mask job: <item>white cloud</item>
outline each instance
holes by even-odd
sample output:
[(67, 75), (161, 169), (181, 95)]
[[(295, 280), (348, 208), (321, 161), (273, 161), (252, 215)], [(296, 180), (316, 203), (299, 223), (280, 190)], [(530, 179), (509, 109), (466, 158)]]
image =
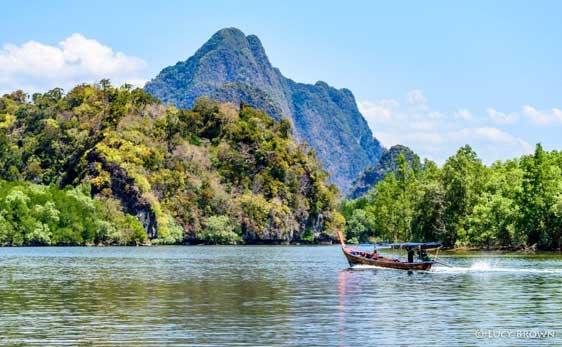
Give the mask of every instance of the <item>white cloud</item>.
[(472, 113), (468, 110), (463, 108), (464, 109), (459, 109), (454, 113), (454, 117), (457, 119), (467, 120), (471, 120), (473, 117)]
[[(531, 152), (533, 148), (527, 141), (510, 133), (499, 126), (515, 122), (519, 116), (515, 113), (503, 113), (491, 108), (478, 115), (465, 108), (457, 108), (447, 113), (433, 108), (421, 90), (415, 90), (409, 92), (401, 98), (370, 101), (363, 101), (359, 103), (360, 110), (365, 115), (374, 134), (384, 146), (389, 147), (396, 144), (401, 144), (409, 146), (423, 158), (428, 158), (442, 164), (447, 158), (455, 153), (459, 147), (468, 144), (474, 148), (484, 162), (490, 163), (496, 160), (511, 158)], [(562, 110), (559, 117), (562, 119)]]
[(528, 105), (524, 105), (526, 106), (523, 106), (523, 113), (534, 122), (540, 124), (547, 124), (551, 122), (551, 120), (549, 116), (544, 113), (539, 111), (536, 109)]
[(451, 139), (457, 138), (460, 139), (464, 139), (468, 141), (477, 140), (481, 140), (492, 143), (518, 147), (524, 150), (524, 153), (528, 153), (532, 152), (533, 148), (529, 143), (522, 139), (514, 136), (504, 131), (494, 127), (484, 126), (485, 127), (467, 128), (461, 129), (460, 131), (451, 133)]
[(559, 108), (554, 108), (550, 110), (539, 110), (529, 105), (523, 105), (523, 114), (528, 117), (532, 121), (537, 124), (546, 125), (555, 122), (562, 123), (562, 110), (558, 109)]
[(559, 108), (554, 108), (552, 111), (554, 116), (557, 121), (562, 122), (562, 110), (558, 109)]
[(23, 89), (27, 92), (40, 91), (56, 87), (69, 88), (78, 83), (91, 82), (104, 78), (110, 78), (115, 84), (128, 83), (137, 85), (144, 84), (145, 79), (142, 73), (147, 65), (142, 59), (127, 55), (121, 52), (114, 52), (113, 49), (93, 39), (87, 38), (76, 32), (56, 45), (49, 45), (34, 41), (29, 41), (19, 46), (6, 43), (0, 51), (0, 83), (3, 90)]
[(386, 122), (391, 120), (396, 107), (400, 106), (397, 100), (391, 99), (383, 99), (374, 102), (368, 101), (358, 101), (358, 107), (360, 111), (364, 116), (371, 127), (375, 124), (379, 122)]
[(519, 118), (519, 115), (516, 113), (508, 113), (500, 112), (493, 108), (488, 108), (486, 111), (491, 121), (497, 124), (512, 124), (516, 122)]
[(416, 89), (408, 92), (406, 98), (407, 102), (409, 105), (418, 106), (425, 106), (427, 103), (427, 99), (423, 93), (423, 91), (418, 89)]

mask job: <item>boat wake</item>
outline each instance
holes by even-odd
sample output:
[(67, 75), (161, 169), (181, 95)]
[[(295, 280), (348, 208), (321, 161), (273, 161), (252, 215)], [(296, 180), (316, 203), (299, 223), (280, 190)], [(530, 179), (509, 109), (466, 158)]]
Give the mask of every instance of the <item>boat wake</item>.
[[(521, 268), (503, 267), (496, 262), (488, 261), (477, 261), (468, 266), (455, 266), (447, 267), (442, 265), (436, 264), (427, 272), (434, 273), (456, 274), (469, 273), (526, 273), (531, 274), (535, 273), (556, 274), (562, 274), (562, 269), (558, 268), (551, 269)], [(351, 266), (353, 270), (379, 269), (392, 270), (370, 265), (358, 265)]]
[(386, 269), (388, 268), (384, 268), (377, 266), (371, 265), (359, 264), (355, 264), (351, 266), (351, 269), (355, 270), (368, 269)]
[(562, 274), (562, 269), (547, 269), (525, 268), (510, 268), (502, 267), (496, 263), (488, 261), (478, 261), (467, 267), (455, 266), (449, 267), (438, 265), (436, 265), (429, 271), (435, 273), (555, 273)]

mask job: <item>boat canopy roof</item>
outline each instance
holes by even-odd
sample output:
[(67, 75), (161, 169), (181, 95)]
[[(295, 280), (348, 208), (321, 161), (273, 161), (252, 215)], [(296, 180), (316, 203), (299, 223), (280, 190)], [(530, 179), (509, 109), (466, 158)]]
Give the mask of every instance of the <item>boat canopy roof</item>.
[(406, 243), (379, 243), (375, 244), (375, 247), (380, 248), (403, 249), (433, 249), (441, 247), (443, 245), (439, 242), (430, 242), (420, 243), (412, 242), (408, 242)]

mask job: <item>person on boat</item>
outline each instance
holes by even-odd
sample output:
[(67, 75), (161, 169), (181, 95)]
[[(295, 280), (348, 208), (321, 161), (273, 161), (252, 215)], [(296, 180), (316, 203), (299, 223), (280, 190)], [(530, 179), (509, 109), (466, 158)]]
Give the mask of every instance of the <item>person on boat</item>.
[(375, 248), (373, 251), (372, 255), (371, 253), (371, 258), (376, 259), (380, 258), (379, 257), (377, 249)]
[(421, 261), (431, 261), (431, 260), (426, 251), (422, 249), (420, 249), (418, 254)]
[(414, 261), (414, 256), (415, 252), (414, 249), (410, 249), (412, 248), (408, 249), (407, 253), (408, 259), (408, 263), (413, 263)]

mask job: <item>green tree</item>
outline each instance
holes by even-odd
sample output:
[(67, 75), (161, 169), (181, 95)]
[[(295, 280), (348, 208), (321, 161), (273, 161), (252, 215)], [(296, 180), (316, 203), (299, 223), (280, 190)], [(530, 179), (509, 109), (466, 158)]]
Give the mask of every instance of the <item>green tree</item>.
[(347, 233), (347, 238), (353, 240), (357, 240), (357, 242), (366, 242), (370, 239), (375, 237), (375, 228), (376, 224), (374, 215), (369, 211), (362, 209), (355, 209), (347, 221), (346, 227)]
[(235, 232), (234, 227), (232, 222), (228, 216), (212, 216), (207, 219), (205, 228), (203, 230), (200, 236), (200, 239), (206, 242), (213, 244), (235, 244), (243, 239)]
[(446, 204), (445, 207), (445, 218), (447, 230), (443, 240), (447, 246), (464, 245), (469, 242), (467, 234), (468, 226), (468, 217), (471, 213), (482, 191), (486, 173), (485, 168), (475, 153), (470, 146), (466, 145), (458, 150), (456, 154), (448, 159), (443, 168), (442, 180), (445, 193)]
[(518, 226), (527, 236), (527, 243), (530, 245), (536, 245), (540, 247), (552, 247), (558, 244), (559, 240), (559, 226), (560, 224), (556, 209), (557, 203), (557, 199), (560, 189), (560, 167), (555, 164), (548, 156), (540, 144), (537, 144), (534, 155), (522, 158), (521, 166), (523, 170), (522, 189), (518, 195), (517, 200), (521, 214), (519, 219)]

